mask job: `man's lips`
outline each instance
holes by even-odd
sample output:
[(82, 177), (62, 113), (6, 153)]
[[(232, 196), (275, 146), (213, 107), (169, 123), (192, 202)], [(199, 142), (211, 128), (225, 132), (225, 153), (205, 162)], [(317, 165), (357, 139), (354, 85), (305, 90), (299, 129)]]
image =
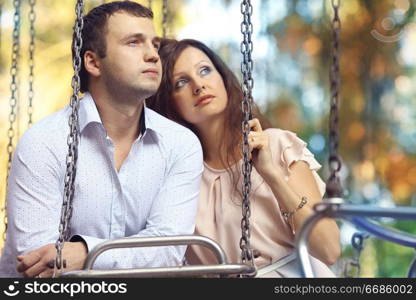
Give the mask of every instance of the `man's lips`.
[(155, 69), (149, 68), (151, 69), (147, 69), (142, 72), (143, 73), (147, 74), (151, 74), (158, 75), (159, 73), (157, 69)]
[(204, 101), (208, 99), (210, 99), (214, 97), (213, 95), (207, 94), (209, 95), (205, 95), (199, 98), (197, 102), (196, 101), (195, 106), (197, 106), (203, 102)]

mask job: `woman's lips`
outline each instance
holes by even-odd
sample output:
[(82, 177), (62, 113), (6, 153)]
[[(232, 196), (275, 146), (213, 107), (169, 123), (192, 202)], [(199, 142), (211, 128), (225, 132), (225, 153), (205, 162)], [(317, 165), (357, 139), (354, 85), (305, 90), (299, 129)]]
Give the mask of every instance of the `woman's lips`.
[(195, 105), (195, 106), (199, 106), (199, 105), (208, 103), (215, 97), (212, 95), (205, 95), (201, 97), (200, 97)]

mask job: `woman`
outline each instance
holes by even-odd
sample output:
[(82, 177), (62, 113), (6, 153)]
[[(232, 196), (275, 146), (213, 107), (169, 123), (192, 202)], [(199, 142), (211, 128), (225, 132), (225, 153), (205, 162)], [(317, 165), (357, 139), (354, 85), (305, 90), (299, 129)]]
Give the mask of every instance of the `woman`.
[[(242, 91), (237, 78), (215, 53), (202, 43), (194, 40), (187, 39), (182, 41), (164, 40), (159, 51), (164, 71), (159, 91), (146, 104), (161, 114), (191, 129), (200, 138), (204, 155), (204, 170), (197, 216), (195, 234), (206, 236), (218, 242), (224, 249), (231, 263), (240, 263), (240, 255), (239, 242), (241, 234), (241, 173), (242, 155), (241, 151), (242, 137), (241, 129), (242, 117), (241, 111)], [(253, 162), (251, 193), (251, 245), (256, 255), (254, 262), (258, 268), (273, 264), (272, 270), (268, 270), (264, 277), (294, 277), (298, 275), (292, 253), (296, 233), (313, 211), (312, 206), (322, 199), (326, 187), (315, 171), (321, 167), (308, 150), (305, 143), (291, 132), (269, 127), (255, 106), (250, 124), (249, 144)], [(312, 232), (309, 241), (309, 252), (318, 259), (313, 259), (314, 268), (320, 277), (330, 277), (334, 275), (326, 265), (333, 265), (340, 255), (339, 232), (335, 221), (331, 219), (323, 219)], [(198, 246), (188, 247), (187, 260), (193, 264), (216, 264), (215, 257), (207, 250)]]

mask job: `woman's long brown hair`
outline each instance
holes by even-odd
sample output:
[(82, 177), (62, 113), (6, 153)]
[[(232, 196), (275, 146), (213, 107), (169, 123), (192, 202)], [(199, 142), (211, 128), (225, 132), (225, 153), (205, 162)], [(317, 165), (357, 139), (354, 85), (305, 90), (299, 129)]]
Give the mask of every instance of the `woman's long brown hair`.
[[(241, 128), (243, 119), (241, 108), (243, 93), (239, 82), (237, 78), (220, 57), (204, 44), (196, 40), (190, 39), (184, 39), (179, 41), (171, 39), (163, 39), (159, 52), (162, 63), (163, 73), (161, 83), (158, 92), (146, 101), (147, 106), (164, 116), (190, 129), (200, 138), (197, 128), (182, 118), (179, 114), (172, 96), (174, 88), (172, 79), (174, 66), (181, 53), (188, 47), (193, 47), (199, 49), (207, 55), (223, 79), (228, 98), (224, 119), (223, 130), (219, 133), (219, 137), (223, 142), (223, 147), (227, 157), (219, 157), (223, 165), (227, 166), (227, 170), (232, 180), (234, 186), (237, 191), (237, 185), (239, 180), (240, 172), (232, 173), (230, 167), (240, 160), (241, 156), (242, 132)], [(258, 118), (261, 124), (263, 129), (271, 127), (269, 122), (260, 112), (257, 106), (253, 104), (252, 109), (253, 118)]]

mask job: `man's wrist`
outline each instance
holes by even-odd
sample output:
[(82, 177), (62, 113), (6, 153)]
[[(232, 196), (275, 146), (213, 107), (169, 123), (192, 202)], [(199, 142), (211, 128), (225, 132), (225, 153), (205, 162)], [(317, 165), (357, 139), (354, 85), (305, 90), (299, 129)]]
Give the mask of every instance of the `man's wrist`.
[(85, 249), (85, 252), (88, 253), (88, 246), (85, 240), (79, 235), (75, 235), (71, 237), (69, 241), (73, 243), (78, 243), (82, 244)]

